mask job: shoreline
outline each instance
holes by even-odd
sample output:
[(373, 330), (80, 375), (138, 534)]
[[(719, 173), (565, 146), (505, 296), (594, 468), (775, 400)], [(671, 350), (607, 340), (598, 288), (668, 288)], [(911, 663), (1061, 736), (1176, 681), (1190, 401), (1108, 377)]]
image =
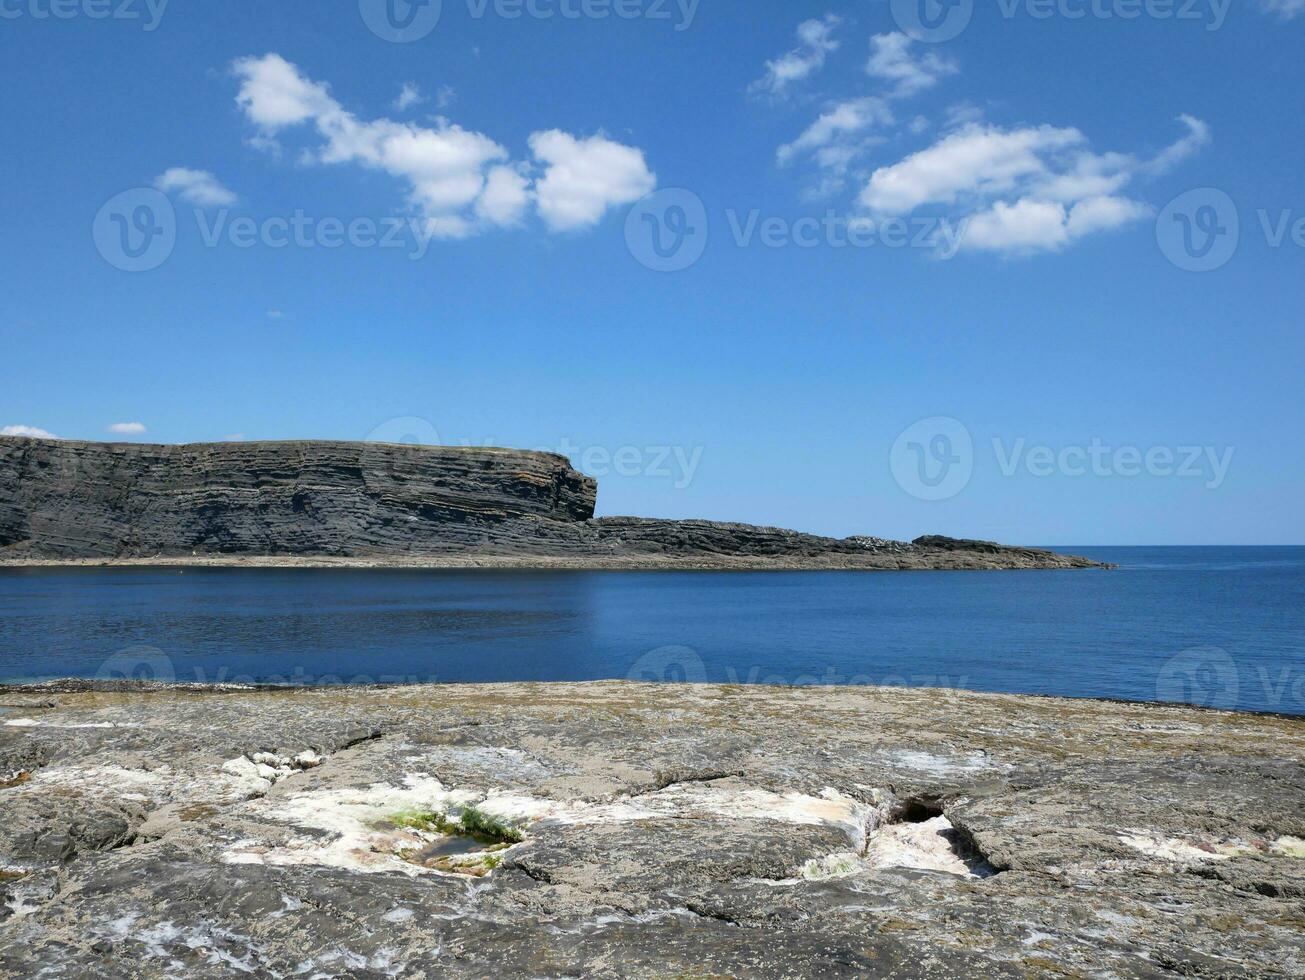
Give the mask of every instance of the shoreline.
[(977, 553), (953, 552), (938, 560), (916, 556), (870, 555), (847, 555), (804, 558), (717, 557), (713, 558), (612, 556), (608, 557), (477, 556), (347, 557), (323, 556), (162, 556), (158, 557), (49, 559), (45, 558), (0, 559), (0, 571), (11, 568), (214, 568), (431, 570), (614, 571), (852, 571), (875, 572), (908, 571), (1024, 571), (1115, 570), (1117, 565), (1057, 554), (1064, 564), (1014, 564)]
[(832, 691), (865, 690), (879, 693), (906, 690), (939, 696), (987, 697), (1121, 707), (1177, 710), (1281, 720), (1305, 724), (1305, 714), (1246, 708), (1222, 708), (1186, 702), (1154, 701), (1095, 695), (1054, 694), (906, 685), (858, 684), (799, 684), (735, 683), (710, 681), (674, 682), (636, 681), (624, 678), (560, 681), (433, 681), (351, 684), (290, 684), (230, 682), (102, 680), (92, 678), (69, 676), (46, 680), (6, 681), (0, 678), (0, 711), (14, 708), (2, 701), (9, 694), (39, 695), (80, 694), (110, 695), (189, 694), (198, 696), (222, 694), (284, 694), (324, 690), (406, 692), (418, 688), (498, 688), (505, 689), (532, 686), (541, 688), (622, 686), (647, 687), (652, 691), (669, 686), (721, 692), (760, 690), (773, 692), (823, 690)]

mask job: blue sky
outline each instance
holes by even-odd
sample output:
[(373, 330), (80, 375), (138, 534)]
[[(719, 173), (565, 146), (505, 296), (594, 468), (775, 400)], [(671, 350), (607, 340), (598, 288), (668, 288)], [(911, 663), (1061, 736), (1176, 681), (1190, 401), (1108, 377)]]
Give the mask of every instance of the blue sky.
[(0, 183), (6, 233), (0, 237), (0, 429), (73, 438), (160, 441), (371, 437), (563, 450), (600, 479), (600, 512), (745, 520), (830, 533), (907, 537), (934, 532), (1045, 544), (1305, 543), (1305, 463), (1301, 460), (1305, 202), (1302, 182), (1305, 3), (1030, 0), (925, 7), (927, 30), (910, 3), (534, 2), (455, 0), (415, 9), (406, 42), (385, 40), (384, 3), (172, 4), (87, 0), (0, 0), (0, 54), (6, 67)]

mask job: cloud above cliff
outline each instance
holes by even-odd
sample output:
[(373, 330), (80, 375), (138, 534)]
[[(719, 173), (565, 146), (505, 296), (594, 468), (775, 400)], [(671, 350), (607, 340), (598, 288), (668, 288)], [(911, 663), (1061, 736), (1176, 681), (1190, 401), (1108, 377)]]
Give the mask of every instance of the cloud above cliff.
[(121, 422), (111, 424), (107, 427), (106, 431), (113, 434), (135, 436), (147, 433), (147, 427), (143, 424), (139, 422)]
[(406, 185), (409, 206), (425, 219), (428, 232), (438, 238), (462, 238), (494, 228), (521, 224), (532, 205), (549, 230), (571, 230), (594, 226), (613, 207), (631, 203), (655, 188), (657, 182), (640, 149), (611, 140), (601, 133), (580, 137), (554, 129), (529, 135), (530, 160), (513, 160), (507, 148), (493, 138), (439, 117), (431, 127), (384, 118), (364, 119), (345, 109), (332, 95), (328, 84), (310, 79), (278, 54), (237, 60), (231, 68), (241, 83), (236, 100), (249, 122), (258, 129), (257, 145), (273, 147), (308, 126), (316, 136), (300, 149), (299, 162), (308, 165), (355, 165), (388, 173)]
[(59, 439), (60, 437), (42, 428), (24, 425), (9, 425), (0, 428), (0, 436), (21, 437), (48, 439)]

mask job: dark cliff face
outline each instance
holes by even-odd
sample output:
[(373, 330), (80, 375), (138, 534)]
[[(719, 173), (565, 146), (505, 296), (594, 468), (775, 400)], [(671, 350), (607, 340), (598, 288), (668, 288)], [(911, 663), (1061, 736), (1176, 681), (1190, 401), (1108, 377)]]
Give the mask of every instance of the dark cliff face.
[(559, 567), (1022, 568), (1087, 567), (1096, 563), (1043, 551), (935, 537), (905, 543), (866, 537), (838, 539), (779, 529), (724, 522), (616, 517), (593, 519), (597, 484), (556, 454), (513, 450), (337, 442), (218, 443), (175, 446), (97, 443), (0, 437), (0, 561), (173, 559), (254, 556), (357, 559), (395, 562), (425, 558), (488, 563), (522, 561)]
[(571, 468), (566, 458), (550, 454), (507, 450), (332, 442), (233, 443), (168, 446), (0, 438), (0, 550), (38, 557), (65, 558), (205, 554), (266, 554), (341, 555), (452, 551), (479, 548), (516, 550), (593, 517), (596, 482)]

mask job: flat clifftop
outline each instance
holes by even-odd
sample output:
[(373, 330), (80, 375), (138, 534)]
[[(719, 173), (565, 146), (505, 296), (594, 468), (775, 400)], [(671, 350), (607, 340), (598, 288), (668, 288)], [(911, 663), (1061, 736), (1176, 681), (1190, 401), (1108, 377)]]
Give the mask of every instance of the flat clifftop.
[(0, 690), (0, 976), (231, 976), (614, 977), (1297, 977), (1305, 975), (1305, 721), (1183, 708), (903, 688), (778, 688), (593, 683), (255, 690), (155, 689), (76, 683)]
[(841, 539), (727, 522), (593, 516), (598, 485), (559, 455), (519, 450), (309, 441), (172, 445), (115, 444), (0, 437), (0, 563), (320, 564), (577, 568), (1099, 568), (1090, 560), (1040, 550), (930, 536), (908, 543), (861, 536)]

